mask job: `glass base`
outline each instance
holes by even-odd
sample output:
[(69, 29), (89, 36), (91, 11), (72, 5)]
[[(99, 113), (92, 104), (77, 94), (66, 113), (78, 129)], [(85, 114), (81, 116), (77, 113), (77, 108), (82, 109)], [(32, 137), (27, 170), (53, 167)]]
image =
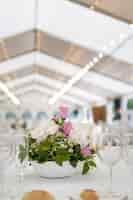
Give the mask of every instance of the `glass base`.
[(71, 178), (73, 176), (68, 176), (56, 177), (50, 177), (44, 176), (40, 176), (40, 178), (53, 180), (60, 179), (64, 179)]
[(121, 198), (124, 196), (120, 193), (114, 192), (108, 192), (106, 193), (102, 192), (104, 193), (99, 192), (99, 196), (101, 200), (104, 199), (108, 200), (106, 199), (111, 200), (117, 199), (116, 200)]

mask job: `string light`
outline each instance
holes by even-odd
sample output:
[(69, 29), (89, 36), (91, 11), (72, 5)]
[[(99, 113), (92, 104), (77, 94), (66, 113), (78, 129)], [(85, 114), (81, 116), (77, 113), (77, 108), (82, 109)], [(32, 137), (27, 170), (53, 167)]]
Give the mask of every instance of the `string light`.
[(98, 55), (99, 58), (102, 59), (104, 55), (101, 51)]
[(92, 68), (94, 66), (94, 62), (90, 61), (89, 64)]
[[(0, 82), (0, 86), (1, 90), (5, 93), (14, 104), (18, 106), (19, 104), (20, 106), (20, 101), (9, 89), (6, 85), (6, 84), (1, 81)], [(4, 57), (6, 60), (9, 59), (8, 51), (7, 50), (4, 40), (0, 40), (0, 44), (3, 50), (4, 56)]]
[(111, 40), (109, 44), (111, 47), (115, 47), (116, 44), (114, 40)]
[[(91, 60), (87, 66), (86, 64), (86, 67), (79, 71), (79, 73), (70, 80), (68, 82), (62, 89), (49, 100), (49, 104), (54, 104), (55, 102), (56, 101), (68, 91), (73, 85), (74, 84), (84, 76), (88, 71), (89, 70), (93, 67), (96, 66), (94, 65), (100, 62), (103, 57), (104, 59), (104, 55), (101, 51), (100, 53), (98, 53), (97, 57), (95, 57)], [(125, 39), (129, 36), (123, 33), (121, 33), (119, 37), (120, 39), (118, 43), (117, 43), (113, 40), (110, 41), (108, 46), (105, 46), (101, 49), (107, 53), (107, 49), (108, 50), (110, 46), (115, 48), (118, 45)], [(131, 24), (130, 27), (133, 28), (133, 24)], [(112, 49), (111, 50), (112, 52)]]
[(18, 98), (10, 91), (9, 90), (5, 84), (1, 82), (0, 83), (0, 87), (3, 92), (8, 96), (15, 105), (20, 105), (20, 102)]
[(120, 42), (121, 42), (126, 38), (126, 34), (122, 33), (120, 35)]
[(94, 56), (93, 60), (95, 64), (99, 62), (99, 58), (95, 57)]
[(108, 48), (106, 47), (108, 46), (104, 46), (103, 48), (103, 52), (104, 50), (106, 52)]

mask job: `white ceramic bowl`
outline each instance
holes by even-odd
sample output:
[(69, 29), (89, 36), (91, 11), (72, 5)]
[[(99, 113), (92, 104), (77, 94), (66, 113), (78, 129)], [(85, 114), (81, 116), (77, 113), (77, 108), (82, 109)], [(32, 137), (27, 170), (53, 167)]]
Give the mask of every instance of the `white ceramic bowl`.
[(82, 163), (79, 163), (77, 167), (75, 168), (70, 165), (69, 162), (65, 162), (64, 161), (63, 166), (60, 166), (56, 164), (56, 163), (51, 161), (52, 162), (47, 162), (43, 164), (40, 164), (36, 162), (32, 162), (32, 165), (35, 171), (40, 177), (49, 178), (59, 178), (70, 177), (77, 174), (81, 174), (82, 173), (81, 168), (82, 170), (81, 166), (82, 168)]

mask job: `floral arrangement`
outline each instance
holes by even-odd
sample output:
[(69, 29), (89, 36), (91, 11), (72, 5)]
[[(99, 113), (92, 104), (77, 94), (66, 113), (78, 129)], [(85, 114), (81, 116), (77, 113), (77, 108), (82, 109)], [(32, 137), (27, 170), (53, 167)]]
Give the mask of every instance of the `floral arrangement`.
[[(81, 125), (79, 126), (72, 124), (72, 122), (68, 120), (68, 108), (64, 106), (61, 106), (59, 110), (59, 114), (55, 116), (51, 119), (49, 123), (43, 125), (43, 127), (36, 129), (32, 131), (28, 135), (28, 153), (29, 161), (35, 161), (40, 164), (52, 161), (56, 162), (57, 165), (62, 166), (64, 162), (68, 161), (72, 167), (76, 168), (79, 162), (83, 162), (83, 165), (82, 174), (86, 174), (91, 168), (95, 168), (96, 164), (94, 159), (95, 155), (95, 150), (92, 145), (90, 137), (91, 131), (90, 127), (87, 125)], [(22, 144), (20, 147), (19, 159), (20, 157), (21, 162), (23, 162), (25, 158), (25, 148)]]

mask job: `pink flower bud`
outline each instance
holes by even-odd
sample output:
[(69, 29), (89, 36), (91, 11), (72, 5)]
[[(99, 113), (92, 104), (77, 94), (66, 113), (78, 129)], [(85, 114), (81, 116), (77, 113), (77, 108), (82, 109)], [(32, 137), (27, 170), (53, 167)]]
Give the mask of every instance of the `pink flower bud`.
[(85, 157), (89, 156), (91, 153), (91, 151), (89, 147), (87, 146), (83, 147), (81, 150), (81, 154)]
[(68, 116), (68, 107), (62, 106), (60, 108), (60, 116), (64, 119), (66, 119)]
[(69, 136), (72, 130), (73, 129), (72, 124), (71, 122), (65, 122), (63, 126), (64, 135), (67, 137)]

